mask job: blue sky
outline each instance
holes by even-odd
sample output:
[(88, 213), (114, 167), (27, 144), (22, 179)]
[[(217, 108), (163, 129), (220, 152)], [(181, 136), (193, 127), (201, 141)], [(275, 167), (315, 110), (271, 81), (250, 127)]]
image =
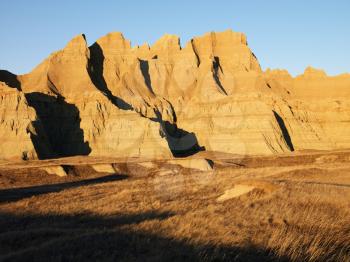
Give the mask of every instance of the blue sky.
[(325, 69), (328, 74), (333, 75), (350, 71), (350, 0), (292, 0), (288, 1), (278, 0), (265, 0), (237, 1), (233, 0), (169, 1), (152, 0), (144, 1), (109, 1), (77, 0), (73, 1), (13, 0), (0, 0), (0, 69), (6, 69), (18, 74), (29, 72), (33, 68), (52, 52), (62, 48), (73, 36), (84, 32), (90, 45), (98, 38), (111, 31), (120, 31), (135, 45), (147, 42), (151, 44), (165, 33), (180, 35), (182, 46), (193, 36), (197, 36), (209, 31), (222, 31), (228, 29), (246, 33), (249, 45), (258, 58), (263, 68), (283, 68), (288, 70), (294, 75), (302, 73), (307, 65)]

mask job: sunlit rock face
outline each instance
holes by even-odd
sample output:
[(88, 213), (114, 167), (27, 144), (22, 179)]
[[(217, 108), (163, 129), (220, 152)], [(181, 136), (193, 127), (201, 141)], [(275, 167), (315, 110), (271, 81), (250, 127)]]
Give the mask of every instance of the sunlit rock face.
[(38, 157), (37, 150), (40, 149), (43, 154), (47, 157), (51, 154), (50, 148), (47, 147), (47, 137), (41, 133), (42, 129), (42, 124), (35, 111), (32, 107), (29, 106), (24, 94), (16, 88), (9, 86), (3, 82), (0, 82), (0, 158), (7, 159), (24, 159), (22, 160), (34, 159)]
[(304, 74), (294, 78), (285, 70), (268, 70), (263, 72), (256, 57), (249, 48), (245, 34), (230, 31), (212, 32), (192, 39), (182, 48), (178, 36), (165, 35), (153, 45), (133, 46), (121, 33), (110, 33), (102, 37), (89, 47), (83, 34), (76, 36), (61, 50), (53, 53), (30, 73), (17, 76), (6, 71), (0, 71), (0, 132), (1, 142), (0, 158), (42, 158), (80, 155), (164, 158), (189, 156), (203, 150), (241, 154), (270, 154), (312, 149), (334, 149), (350, 147), (350, 132), (346, 132), (350, 126), (350, 75), (345, 74), (329, 78), (324, 71), (308, 67)]

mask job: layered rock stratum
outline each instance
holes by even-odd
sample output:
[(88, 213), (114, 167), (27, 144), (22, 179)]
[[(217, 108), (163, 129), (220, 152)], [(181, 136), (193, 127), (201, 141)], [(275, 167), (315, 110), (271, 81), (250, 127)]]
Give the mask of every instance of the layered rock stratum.
[(60, 157), (77, 155), (139, 157), (159, 158), (184, 157), (201, 151), (222, 152), (240, 154), (270, 154), (306, 150), (324, 150), (350, 148), (350, 89), (350, 74), (328, 77), (325, 72), (309, 67), (301, 76), (293, 77), (285, 70), (262, 70), (256, 57), (249, 48), (245, 34), (229, 31), (213, 33), (191, 39), (182, 49), (178, 36), (165, 35), (153, 45), (132, 46), (120, 33), (110, 33), (88, 46), (84, 35), (75, 36), (62, 50), (53, 53), (32, 71), (24, 75), (15, 75), (4, 70), (0, 72), (0, 158), (6, 159), (17, 158), (27, 159)]

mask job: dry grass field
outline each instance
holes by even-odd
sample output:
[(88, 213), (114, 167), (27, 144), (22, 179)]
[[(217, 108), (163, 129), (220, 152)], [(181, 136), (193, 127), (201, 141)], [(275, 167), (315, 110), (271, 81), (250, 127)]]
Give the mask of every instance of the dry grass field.
[[(0, 261), (173, 261), (350, 261), (350, 151), (329, 152), (308, 152), (291, 155), (261, 157), (230, 157), (218, 154), (200, 156), (212, 159), (214, 168), (208, 171), (198, 171), (162, 161), (143, 163), (134, 160), (126, 162), (108, 160), (119, 172), (96, 172), (92, 165), (91, 157), (32, 162), (0, 163)], [(68, 175), (64, 177), (48, 174), (41, 166), (62, 164)]]

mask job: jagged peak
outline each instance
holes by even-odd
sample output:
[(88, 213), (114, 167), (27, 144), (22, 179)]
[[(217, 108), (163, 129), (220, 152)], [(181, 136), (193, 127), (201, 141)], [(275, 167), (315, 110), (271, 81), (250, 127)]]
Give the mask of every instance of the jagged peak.
[(80, 34), (71, 39), (65, 47), (64, 50), (81, 50), (85, 51), (87, 47), (87, 45), (86, 38), (84, 34)]
[(213, 56), (218, 58), (222, 61), (226, 60), (227, 69), (233, 67), (240, 68), (240, 70), (251, 70), (260, 72), (261, 70), (258, 60), (248, 46), (245, 34), (233, 31), (230, 29), (225, 31), (219, 32), (210, 32), (205, 34), (201, 36), (192, 38), (186, 45), (184, 49), (188, 52), (192, 50), (196, 55), (200, 65), (205, 61), (210, 61)]
[(235, 46), (247, 46), (246, 36), (242, 33), (238, 33), (233, 31), (230, 29), (225, 31), (220, 32), (216, 32), (212, 31), (201, 36), (192, 38), (186, 45), (184, 49), (188, 50), (192, 50), (201, 58), (205, 57), (207, 58), (213, 55), (217, 55), (215, 51), (220, 50), (220, 55), (226, 54), (230, 55), (238, 51)]
[(150, 50), (150, 48), (151, 48), (149, 44), (145, 42), (146, 43), (141, 44), (143, 45), (138, 45), (134, 47), (134, 49), (143, 50)]
[(247, 38), (245, 34), (240, 32), (235, 32), (231, 29), (229, 29), (224, 31), (218, 32), (212, 31), (204, 34), (204, 35), (196, 37), (194, 37), (185, 45), (191, 45), (193, 42), (197, 44), (204, 44), (209, 42), (212, 44), (220, 43), (240, 44), (247, 45)]
[(113, 49), (118, 50), (122, 49), (123, 50), (127, 49), (131, 49), (131, 43), (129, 40), (125, 39), (124, 35), (120, 32), (111, 32), (100, 38), (96, 41), (97, 44), (101, 46), (101, 48), (106, 49)]
[(308, 66), (305, 70), (303, 74), (304, 77), (327, 77), (327, 75), (325, 71), (321, 69), (313, 68), (315, 67)]
[(163, 49), (176, 50), (180, 50), (181, 48), (180, 44), (180, 40), (179, 36), (170, 34), (165, 34), (152, 45), (151, 49), (156, 50)]

